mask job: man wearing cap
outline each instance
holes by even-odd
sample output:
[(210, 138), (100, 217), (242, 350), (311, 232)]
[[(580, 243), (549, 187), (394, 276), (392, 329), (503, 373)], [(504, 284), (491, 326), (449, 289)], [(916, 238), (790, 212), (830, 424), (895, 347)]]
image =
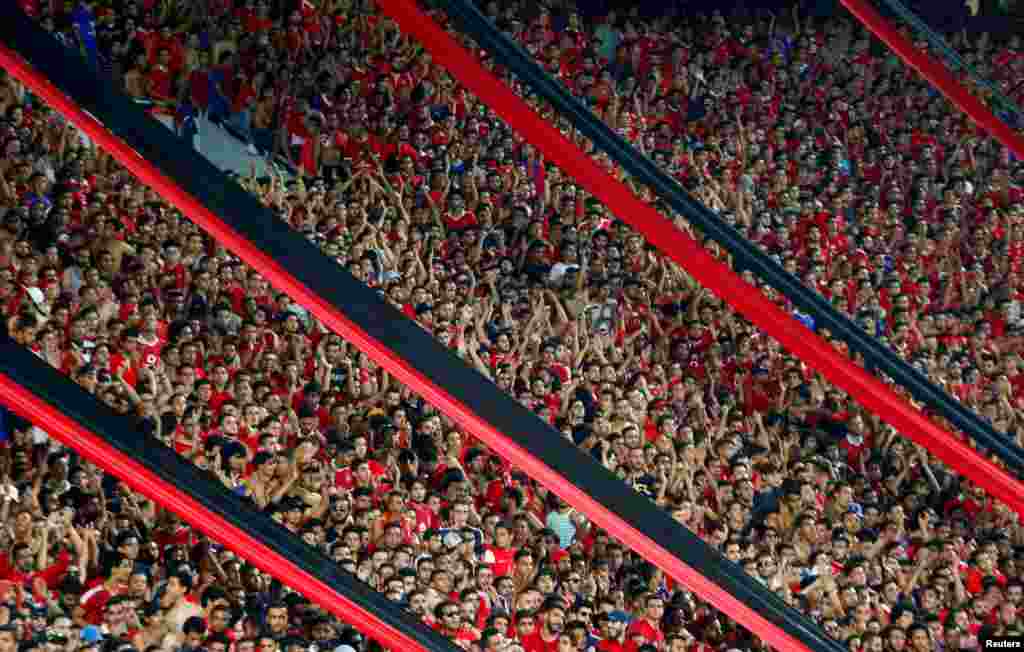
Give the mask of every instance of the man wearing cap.
[(597, 652), (624, 652), (628, 649), (625, 634), (629, 619), (626, 613), (620, 610), (616, 610), (606, 614), (602, 613), (597, 618), (601, 640), (596, 645)]

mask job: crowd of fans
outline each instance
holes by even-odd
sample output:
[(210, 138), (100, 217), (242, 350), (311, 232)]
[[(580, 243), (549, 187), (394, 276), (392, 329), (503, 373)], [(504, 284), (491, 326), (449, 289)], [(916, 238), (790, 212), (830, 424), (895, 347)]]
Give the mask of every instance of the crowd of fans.
[[(991, 634), (1020, 634), (1024, 534), (1017, 516), (849, 400), (702, 289), (523, 142), (367, 1), (280, 7), (266, 3), (93, 3), (51, 7), (28, 0), (22, 6), (155, 113), (201, 111), (243, 133), (257, 152), (282, 158), (302, 171), (299, 179), (239, 179), (290, 224), (503, 388), (854, 652), (975, 650)], [(764, 645), (472, 439), (183, 218), (11, 78), (0, 79), (0, 299), (11, 335), (116, 410), (136, 416), (140, 435), (157, 437), (463, 648), (486, 652), (760, 650)], [(1020, 260), (1024, 247), (1019, 163), (841, 18), (819, 25), (796, 17), (584, 20), (560, 7), (508, 3), (485, 10), (600, 116), (785, 266), (1017, 443), (1021, 443)], [(0, 643), (20, 650), (285, 652), (362, 649), (367, 639), (46, 438), (45, 429), (8, 417), (1, 457)], [(1012, 94), (1024, 61), (1018, 42), (971, 44)], [(565, 121), (526, 93), (538, 110), (589, 149)], [(487, 53), (477, 52), (486, 65), (525, 93)]]

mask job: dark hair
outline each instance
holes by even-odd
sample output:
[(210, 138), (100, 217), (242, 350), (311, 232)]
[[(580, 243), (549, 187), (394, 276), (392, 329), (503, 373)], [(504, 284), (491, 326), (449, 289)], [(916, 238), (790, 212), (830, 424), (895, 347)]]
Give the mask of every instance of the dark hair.
[(212, 602), (223, 599), (228, 599), (227, 592), (221, 586), (215, 585), (211, 585), (202, 592), (200, 599), (201, 606), (205, 608)]
[(453, 602), (449, 600), (445, 600), (436, 605), (434, 609), (434, 616), (438, 621), (442, 621), (442, 614), (445, 609), (458, 606)]
[(193, 587), (193, 577), (190, 571), (185, 567), (179, 567), (168, 575), (168, 580), (171, 578), (177, 578), (180, 584), (189, 592)]
[(206, 633), (206, 623), (200, 616), (192, 616), (187, 619), (183, 625), (183, 633), (187, 635), (194, 633), (202, 635)]

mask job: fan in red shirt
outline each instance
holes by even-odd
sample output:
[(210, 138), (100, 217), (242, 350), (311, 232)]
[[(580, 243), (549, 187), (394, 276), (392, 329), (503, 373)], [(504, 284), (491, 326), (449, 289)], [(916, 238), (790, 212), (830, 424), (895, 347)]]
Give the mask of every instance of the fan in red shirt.
[(597, 652), (626, 652), (631, 649), (632, 645), (631, 641), (627, 641), (625, 637), (626, 626), (629, 620), (628, 615), (622, 611), (614, 611), (609, 614), (598, 616), (601, 639), (596, 646)]
[(433, 628), (447, 638), (457, 642), (461, 641), (468, 645), (479, 641), (480, 635), (475, 628), (464, 623), (462, 609), (457, 603), (446, 600), (437, 605), (434, 610), (435, 621)]
[(993, 577), (998, 585), (1005, 589), (1008, 582), (1006, 577), (995, 565), (995, 560), (989, 552), (982, 550), (975, 553), (974, 558), (974, 564), (967, 569), (964, 585), (967, 591), (973, 595), (979, 595), (984, 589), (984, 580), (988, 577)]
[(559, 598), (548, 598), (542, 606), (539, 612), (540, 620), (539, 625), (532, 634), (524, 636), (519, 640), (526, 652), (557, 652), (559, 636), (563, 632), (565, 623), (565, 603)]
[(173, 73), (178, 73), (184, 66), (184, 49), (180, 40), (172, 31), (170, 26), (165, 25), (158, 32), (151, 34), (146, 43), (148, 62), (153, 65), (159, 62), (164, 63), (162, 56), (163, 52), (167, 53), (166, 64)]
[(149, 85), (150, 98), (157, 102), (169, 103), (174, 101), (173, 83), (175, 75), (170, 66), (170, 52), (165, 48), (161, 48), (157, 53), (156, 62), (151, 66), (146, 75)]
[(448, 203), (448, 209), (444, 215), (444, 219), (445, 225), (449, 233), (458, 232), (478, 224), (478, 221), (474, 213), (465, 209), (465, 202), (460, 192), (454, 192), (449, 196)]
[(104, 611), (107, 605), (114, 597), (127, 593), (129, 579), (134, 567), (133, 560), (119, 553), (111, 557), (107, 579), (94, 585), (81, 596), (80, 602), (85, 612), (85, 620), (90, 623), (96, 625), (102, 624)]
[(664, 644), (665, 636), (660, 627), (661, 620), (665, 609), (665, 601), (661, 596), (652, 593), (648, 595), (645, 601), (645, 611), (643, 616), (629, 625), (627, 632), (627, 638), (631, 639), (635, 637), (643, 638), (645, 643), (653, 644), (660, 649)]
[(181, 247), (179, 243), (173, 240), (169, 240), (163, 244), (163, 277), (160, 285), (165, 289), (185, 290), (191, 284), (191, 274), (188, 269), (181, 261)]
[(512, 527), (510, 523), (499, 523), (494, 530), (494, 544), (485, 544), (483, 561), (490, 565), (495, 578), (512, 574), (516, 549), (512, 547)]
[(846, 425), (848, 430), (846, 436), (839, 442), (838, 446), (845, 454), (849, 465), (854, 468), (860, 468), (861, 458), (865, 455), (869, 455), (874, 443), (870, 433), (866, 428), (862, 416), (858, 414), (853, 416)]
[(951, 514), (956, 510), (961, 510), (971, 519), (975, 519), (983, 512), (988, 512), (992, 510), (992, 503), (991, 499), (986, 497), (984, 490), (979, 486), (971, 484), (967, 484), (967, 488), (960, 494), (953, 499), (946, 502), (944, 506), (944, 512), (947, 516)]
[[(43, 580), (48, 588), (56, 587), (65, 575), (71, 563), (71, 557), (68, 551), (62, 551), (55, 562), (50, 563), (47, 538), (46, 533), (39, 553), (33, 553), (30, 546), (24, 543), (16, 544), (13, 548), (10, 557), (5, 556), (0, 559), (0, 579), (10, 580), (20, 585), (30, 585), (38, 578)], [(49, 532), (49, 522), (43, 532)]]
[(274, 23), (269, 14), (269, 6), (262, 4), (257, 7), (257, 13), (253, 14), (251, 13), (245, 16), (245, 28), (248, 33), (256, 33), (268, 31), (274, 27)]
[(18, 0), (17, 4), (22, 11), (28, 16), (32, 18), (36, 18), (40, 12), (39, 10), (42, 3), (38, 0)]

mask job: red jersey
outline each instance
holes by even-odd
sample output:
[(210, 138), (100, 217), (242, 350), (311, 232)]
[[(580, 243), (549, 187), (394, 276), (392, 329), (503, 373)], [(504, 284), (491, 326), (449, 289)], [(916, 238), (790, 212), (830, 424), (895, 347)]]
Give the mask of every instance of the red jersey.
[(159, 336), (154, 343), (146, 344), (140, 341), (141, 353), (141, 366), (146, 367), (153, 367), (157, 365), (160, 359), (162, 353), (162, 349), (165, 343)]
[(606, 639), (597, 642), (596, 649), (600, 652), (627, 652), (632, 649), (633, 645), (631, 642), (619, 642)]
[[(970, 594), (975, 595), (982, 593), (983, 589), (983, 580), (986, 575), (977, 568), (972, 567), (967, 570), (966, 576), (965, 587)], [(1008, 580), (1000, 571), (993, 569), (991, 576), (995, 577), (998, 585), (1005, 590)]]
[(0, 557), (0, 579), (9, 580), (21, 585), (30, 587), (37, 577), (41, 579), (46, 583), (48, 588), (54, 588), (62, 579), (71, 563), (71, 558), (68, 551), (62, 551), (56, 561), (44, 569), (23, 573), (11, 564), (10, 558), (6, 554)]
[(173, 78), (172, 74), (168, 68), (160, 63), (151, 68), (147, 75), (150, 85), (150, 94), (154, 99), (171, 101), (173, 98), (172, 84)]
[(557, 652), (558, 646), (558, 639), (557, 635), (552, 641), (545, 641), (542, 636), (539, 630), (527, 636), (522, 638), (520, 642), (526, 652)]
[(665, 640), (665, 636), (661, 629), (653, 625), (646, 619), (640, 619), (631, 623), (627, 631), (627, 638), (631, 638), (637, 635), (642, 636), (646, 642), (655, 645), (659, 648), (663, 646)]
[(514, 564), (515, 549), (509, 548), (503, 549), (491, 544), (484, 545), (485, 552), (484, 557), (484, 563), (490, 564), (493, 574), (495, 578), (507, 575), (511, 575)]
[(465, 229), (478, 224), (475, 214), (469, 211), (466, 211), (457, 217), (447, 212), (444, 216), (444, 221), (446, 226), (449, 231), (457, 231)]
[(112, 593), (107, 589), (106, 585), (101, 583), (85, 592), (80, 599), (80, 603), (85, 611), (85, 618), (87, 622), (94, 625), (98, 625), (102, 624), (104, 610), (107, 604), (118, 593)]

